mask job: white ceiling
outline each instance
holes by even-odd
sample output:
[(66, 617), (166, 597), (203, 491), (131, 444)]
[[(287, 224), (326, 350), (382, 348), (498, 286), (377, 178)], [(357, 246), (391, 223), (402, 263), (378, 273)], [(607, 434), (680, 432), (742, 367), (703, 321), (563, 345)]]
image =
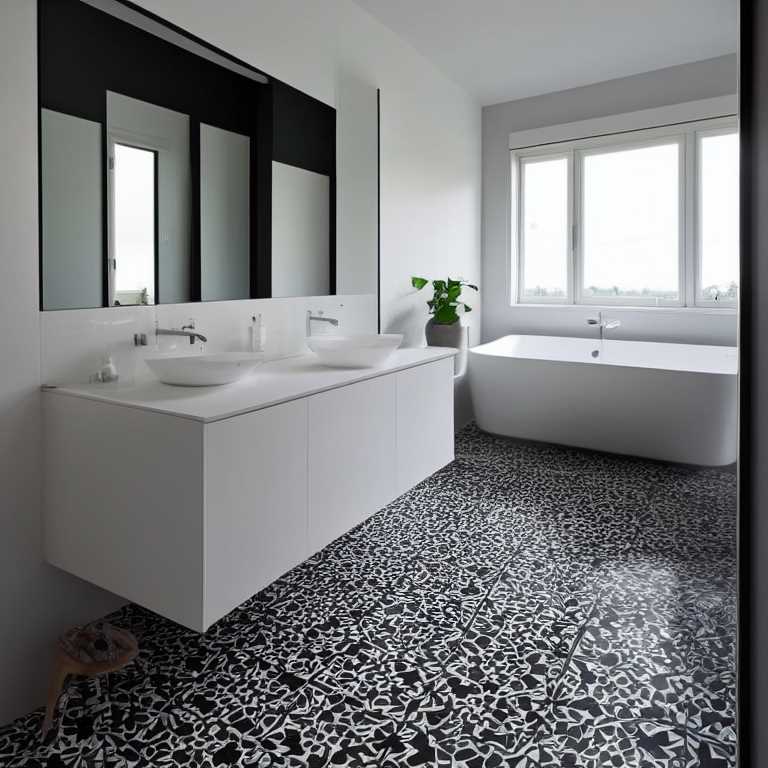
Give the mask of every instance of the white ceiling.
[(354, 0), (408, 42), (485, 105), (570, 88), (735, 52), (737, 47), (737, 0)]

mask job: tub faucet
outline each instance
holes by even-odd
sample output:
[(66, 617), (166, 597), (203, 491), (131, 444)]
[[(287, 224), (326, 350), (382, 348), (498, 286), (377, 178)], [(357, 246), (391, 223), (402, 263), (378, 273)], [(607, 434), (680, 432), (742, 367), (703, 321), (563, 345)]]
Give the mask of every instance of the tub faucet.
[(306, 337), (311, 337), (312, 333), (312, 322), (314, 321), (327, 323), (335, 327), (339, 327), (339, 320), (331, 317), (325, 317), (322, 310), (319, 310), (315, 316), (310, 309), (308, 310), (306, 320)]
[(604, 319), (602, 311), (599, 311), (597, 318), (592, 317), (587, 319), (587, 325), (594, 325), (599, 327), (601, 341), (605, 340), (605, 331), (617, 328), (621, 325), (621, 321), (617, 320), (608, 320)]

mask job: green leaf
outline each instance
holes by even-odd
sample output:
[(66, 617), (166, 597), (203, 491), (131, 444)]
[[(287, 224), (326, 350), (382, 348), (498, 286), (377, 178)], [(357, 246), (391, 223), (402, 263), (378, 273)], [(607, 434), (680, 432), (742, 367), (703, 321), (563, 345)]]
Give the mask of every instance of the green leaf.
[(463, 283), (463, 285), (476, 291), (480, 291), (479, 290), (478, 286), (471, 284), (467, 283)]
[(472, 309), (469, 305), (465, 304), (463, 304), (465, 314), (466, 313), (468, 313), (472, 311)]
[(455, 307), (448, 305), (443, 305), (435, 311), (434, 318), (436, 323), (442, 325), (451, 325), (459, 320)]
[(411, 280), (412, 287), (417, 288), (415, 289), (420, 290), (430, 282), (426, 279), (421, 277), (413, 276)]
[(447, 292), (447, 299), (450, 301), (455, 302), (459, 297), (461, 293), (461, 285), (455, 285), (451, 286), (449, 285)]

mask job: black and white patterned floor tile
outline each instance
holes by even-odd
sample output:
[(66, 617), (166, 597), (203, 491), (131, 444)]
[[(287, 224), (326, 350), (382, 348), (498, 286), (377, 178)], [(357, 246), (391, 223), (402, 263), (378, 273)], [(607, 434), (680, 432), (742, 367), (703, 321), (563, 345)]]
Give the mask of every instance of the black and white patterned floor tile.
[(722, 768), (735, 765), (735, 475), (728, 471), (690, 468), (492, 437), (470, 426), (459, 435), (455, 462), (244, 604), (201, 637), (133, 605), (111, 618), (140, 637), (140, 662), (101, 684), (87, 680), (71, 684), (57, 731), (40, 744), (40, 710), (0, 730), (0, 766), (253, 766), (275, 768), (332, 766), (533, 767)]

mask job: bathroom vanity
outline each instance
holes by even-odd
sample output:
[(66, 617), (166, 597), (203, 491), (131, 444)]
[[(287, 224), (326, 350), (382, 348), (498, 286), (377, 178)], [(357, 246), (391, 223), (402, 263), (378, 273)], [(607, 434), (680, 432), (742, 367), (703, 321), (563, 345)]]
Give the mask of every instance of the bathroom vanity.
[(264, 364), (245, 380), (223, 388), (184, 388), (153, 382), (133, 385), (107, 384), (44, 389), (45, 433), (44, 485), (45, 555), (48, 562), (192, 629), (202, 632), (238, 605), (453, 459), (453, 349), (398, 349), (380, 369), (327, 369), (306, 355)]

